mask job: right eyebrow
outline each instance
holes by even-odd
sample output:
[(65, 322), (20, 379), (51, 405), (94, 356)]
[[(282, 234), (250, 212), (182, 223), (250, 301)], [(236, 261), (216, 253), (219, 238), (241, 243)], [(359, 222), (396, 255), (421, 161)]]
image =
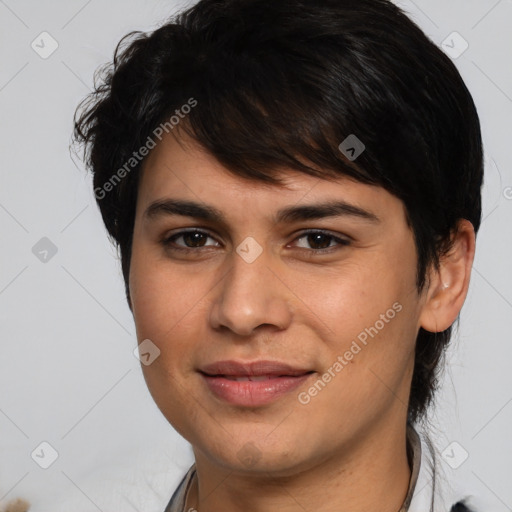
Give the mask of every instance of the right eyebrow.
[[(278, 224), (320, 219), (330, 217), (338, 217), (343, 216), (354, 217), (376, 223), (381, 221), (374, 213), (342, 200), (324, 202), (298, 206), (291, 206), (280, 209), (273, 218), (274, 223)], [(227, 221), (223, 213), (213, 206), (200, 203), (195, 201), (166, 198), (151, 203), (145, 211), (144, 216), (151, 219), (161, 216), (174, 215), (185, 216), (198, 219), (215, 222), (220, 224), (227, 225)]]
[(224, 216), (218, 209), (210, 205), (205, 205), (194, 201), (173, 199), (168, 199), (158, 200), (150, 204), (144, 213), (144, 216), (150, 219), (165, 215), (177, 215), (191, 217), (199, 219), (213, 221), (219, 223), (226, 223)]

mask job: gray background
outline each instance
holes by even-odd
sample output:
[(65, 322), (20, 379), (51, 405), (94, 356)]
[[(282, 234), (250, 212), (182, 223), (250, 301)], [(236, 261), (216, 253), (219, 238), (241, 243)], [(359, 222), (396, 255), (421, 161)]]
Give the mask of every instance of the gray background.
[[(94, 69), (111, 59), (116, 42), (129, 30), (152, 30), (185, 3), (151, 0), (108, 1), (60, 0), (46, 1), (0, 0), (0, 176), (0, 322), (1, 344), (0, 371), (0, 503), (21, 495), (33, 503), (32, 512), (53, 511), (68, 510), (162, 511), (179, 480), (193, 461), (191, 448), (167, 423), (149, 396), (138, 361), (132, 352), (136, 345), (133, 321), (125, 300), (122, 279), (114, 248), (110, 246), (94, 201), (90, 177), (70, 157), (69, 146), (74, 108), (91, 88)], [(483, 223), (477, 239), (477, 250), (470, 291), (461, 316), (461, 324), (448, 353), (447, 366), (436, 412), (431, 416), (440, 453), (455, 440), (470, 456), (455, 472), (474, 492), (488, 496), (492, 511), (512, 510), (512, 371), (512, 321), (512, 227), (511, 119), (512, 115), (512, 0), (420, 0), (398, 2), (437, 44), (462, 49), (461, 40), (446, 37), (456, 31), (469, 43), (468, 49), (454, 60), (475, 99), (481, 118), (486, 155)], [(30, 455), (35, 449), (41, 463), (51, 455), (40, 443), (48, 442), (60, 455), (48, 469), (42, 469)], [(52, 48), (49, 36), (38, 36), (45, 30), (58, 42), (58, 49), (45, 60), (30, 46), (33, 41), (46, 50)], [(39, 252), (46, 236), (57, 249), (56, 254)]]

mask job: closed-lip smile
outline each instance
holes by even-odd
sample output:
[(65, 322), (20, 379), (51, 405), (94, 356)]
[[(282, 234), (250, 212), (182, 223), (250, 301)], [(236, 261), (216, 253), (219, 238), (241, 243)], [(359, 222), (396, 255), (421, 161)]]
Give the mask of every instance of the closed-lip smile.
[(307, 368), (295, 367), (283, 362), (267, 360), (259, 360), (244, 363), (231, 360), (219, 361), (204, 366), (199, 370), (203, 373), (210, 376), (250, 377), (255, 376), (299, 376), (313, 371)]
[(211, 393), (218, 399), (235, 405), (247, 407), (255, 407), (265, 405), (292, 391), (310, 378), (316, 371), (306, 368), (297, 366), (295, 367), (283, 362), (267, 360), (259, 360), (251, 362), (240, 362), (232, 360), (226, 360), (216, 362), (203, 366), (199, 371)]

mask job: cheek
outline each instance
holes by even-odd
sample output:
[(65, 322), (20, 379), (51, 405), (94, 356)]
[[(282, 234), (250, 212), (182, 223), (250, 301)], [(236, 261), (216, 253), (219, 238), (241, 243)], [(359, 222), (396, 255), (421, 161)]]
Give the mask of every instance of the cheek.
[(399, 387), (413, 358), (418, 316), (417, 305), (418, 297), (415, 290), (415, 277), (416, 273), (414, 254), (402, 255), (400, 262), (396, 258), (394, 266), (390, 262), (391, 258), (376, 257), (365, 262), (348, 264), (323, 280), (322, 293), (311, 278), (301, 281), (301, 293), (315, 309), (318, 314), (318, 334), (324, 341), (327, 357), (323, 359), (324, 371), (338, 363), (331, 371), (344, 377), (336, 379), (338, 391), (372, 399), (374, 393), (386, 392), (385, 383), (394, 390)]
[[(366, 328), (380, 320), (380, 316), (390, 309), (395, 302), (404, 300), (408, 287), (404, 279), (391, 268), (386, 266), (376, 258), (369, 261), (351, 262), (322, 274), (302, 275), (295, 289), (297, 293), (316, 315), (330, 335), (344, 339), (348, 336), (355, 336)], [(391, 310), (390, 317), (395, 312)]]
[(197, 404), (182, 390), (190, 388), (185, 379), (191, 377), (182, 375), (182, 367), (191, 367), (190, 340), (202, 338), (198, 331), (200, 324), (191, 320), (194, 315), (203, 315), (201, 297), (205, 295), (195, 286), (190, 286), (190, 280), (181, 272), (174, 270), (170, 273), (170, 266), (164, 264), (148, 251), (134, 244), (130, 272), (130, 290), (138, 342), (149, 339), (159, 348), (161, 354), (149, 365), (140, 365), (149, 391), (158, 407), (174, 428), (186, 438), (191, 428), (187, 421), (197, 416)]
[[(202, 280), (195, 280), (192, 287), (190, 276), (175, 266), (168, 265), (149, 251), (134, 244), (130, 272), (130, 291), (133, 307), (133, 313), (137, 329), (138, 335), (162, 340), (172, 336), (172, 330), (182, 329), (190, 323), (189, 319), (201, 311), (208, 288), (205, 283), (204, 290), (201, 284)], [(182, 322), (183, 318), (188, 321)]]

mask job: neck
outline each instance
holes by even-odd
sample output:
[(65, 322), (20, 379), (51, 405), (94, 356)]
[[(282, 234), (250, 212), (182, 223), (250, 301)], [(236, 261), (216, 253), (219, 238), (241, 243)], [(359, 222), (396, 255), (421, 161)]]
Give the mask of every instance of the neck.
[(381, 512), (399, 512), (407, 495), (411, 474), (407, 453), (406, 424), (401, 428), (380, 428), (357, 440), (350, 440), (350, 447), (344, 446), (327, 457), (311, 465), (305, 470), (291, 471), (284, 477), (265, 470), (251, 475), (215, 465), (199, 451), (194, 450), (196, 458), (196, 475), (189, 491), (185, 510), (195, 509), (201, 512), (236, 512), (243, 510), (254, 512), (264, 512), (277, 509), (281, 512), (303, 512), (307, 510), (321, 510), (325, 512), (365, 512), (372, 509)]

